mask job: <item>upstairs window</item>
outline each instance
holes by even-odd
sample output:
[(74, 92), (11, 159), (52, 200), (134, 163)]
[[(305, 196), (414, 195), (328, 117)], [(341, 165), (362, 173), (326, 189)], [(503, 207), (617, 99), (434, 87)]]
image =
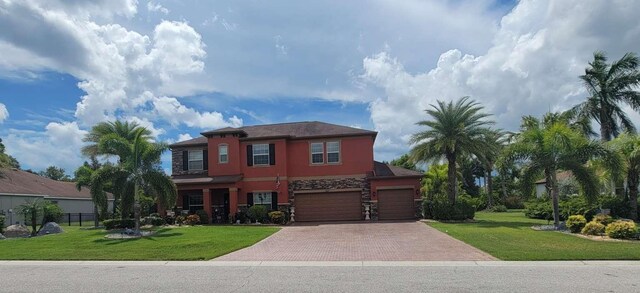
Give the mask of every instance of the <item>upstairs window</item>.
[(339, 142), (328, 142), (326, 143), (327, 151), (327, 162), (330, 163), (339, 163), (340, 161), (340, 146)]
[(320, 164), (324, 163), (324, 147), (322, 142), (318, 143), (311, 143), (311, 163), (314, 164)]
[(203, 161), (203, 151), (201, 150), (191, 150), (189, 151), (188, 152), (188, 169), (191, 170), (203, 170), (204, 165)]
[(219, 145), (218, 153), (219, 155), (219, 163), (228, 163), (228, 145)]
[(267, 144), (254, 144), (252, 150), (253, 148), (253, 164), (256, 165), (269, 165), (270, 160), (269, 159), (269, 145)]

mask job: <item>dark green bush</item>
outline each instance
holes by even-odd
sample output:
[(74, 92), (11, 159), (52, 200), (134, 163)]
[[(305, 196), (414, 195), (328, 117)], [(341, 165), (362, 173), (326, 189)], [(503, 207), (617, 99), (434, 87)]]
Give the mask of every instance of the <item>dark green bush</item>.
[(457, 221), (469, 219), (473, 219), (475, 215), (475, 211), (476, 207), (465, 198), (459, 198), (455, 205), (453, 205), (445, 198), (439, 198), (432, 200), (423, 200), (423, 214), (428, 218), (438, 220), (455, 220)]
[(507, 196), (503, 204), (509, 209), (524, 209), (524, 201), (518, 196)]
[(587, 220), (591, 220), (593, 216), (597, 214), (599, 209), (597, 203), (591, 203), (587, 202), (585, 198), (581, 196), (572, 196), (566, 200), (560, 201), (560, 214), (563, 219), (568, 219), (569, 216), (574, 215), (580, 215), (584, 216)]
[(208, 224), (210, 223), (208, 214), (203, 210), (198, 210), (194, 213), (199, 216), (199, 223), (202, 224)]
[[(593, 203), (588, 203), (584, 198), (575, 196), (560, 202), (559, 203), (560, 220), (564, 220), (573, 215), (583, 215), (588, 221), (597, 213), (598, 209), (597, 204)], [(525, 215), (530, 218), (542, 219), (549, 220), (553, 219), (553, 209), (551, 200), (547, 198), (543, 198), (541, 199), (535, 199), (525, 203)]]
[(164, 217), (164, 220), (167, 225), (174, 225), (176, 222), (176, 218), (177, 217), (168, 215)]
[(606, 226), (605, 231), (607, 235), (612, 238), (621, 239), (633, 239), (637, 238), (637, 232), (638, 234), (637, 228), (635, 223), (631, 221), (622, 221), (618, 220)]
[(584, 216), (580, 215), (573, 215), (569, 216), (566, 222), (567, 229), (568, 228), (571, 232), (572, 233), (578, 233), (583, 229), (587, 222)]
[(587, 223), (581, 231), (582, 234), (591, 235), (602, 235), (605, 231), (605, 227), (604, 225), (600, 223), (595, 221), (590, 221), (592, 222)]
[(508, 210), (506, 206), (504, 205), (494, 205), (494, 206), (486, 210), (486, 211), (491, 212), (507, 212)]
[(268, 212), (266, 207), (261, 205), (254, 205), (249, 208), (247, 212), (247, 215), (252, 221), (257, 222), (263, 223), (264, 222), (268, 219)]
[(106, 230), (119, 229), (123, 229), (128, 228), (130, 229), (135, 227), (135, 220), (133, 219), (106, 219), (108, 220), (103, 220), (102, 223), (104, 226)]
[(236, 223), (238, 219), (240, 222), (240, 224), (242, 224), (246, 223), (249, 218), (248, 219), (247, 213), (243, 211), (240, 211), (236, 213), (233, 219), (233, 223)]
[(6, 219), (4, 215), (0, 215), (0, 234), (3, 233), (4, 230), (5, 220)]
[(553, 219), (553, 209), (550, 200), (542, 199), (536, 199), (525, 203), (525, 216), (536, 219), (540, 219), (549, 220)]
[(631, 210), (628, 202), (621, 197), (617, 196), (601, 196), (598, 200), (599, 205), (604, 209), (610, 210), (610, 215), (615, 218), (626, 218), (630, 217)]
[(276, 224), (282, 225), (285, 224), (285, 213), (281, 211), (273, 211), (268, 213), (268, 217), (269, 217), (271, 223)]
[(119, 221), (118, 219), (106, 219), (108, 220), (103, 220), (102, 223), (106, 230), (111, 230), (116, 228), (117, 225), (118, 227)]
[(42, 223), (54, 222), (59, 223), (60, 223), (64, 215), (64, 211), (56, 204), (50, 203), (48, 203), (44, 205), (43, 210), (43, 219)]

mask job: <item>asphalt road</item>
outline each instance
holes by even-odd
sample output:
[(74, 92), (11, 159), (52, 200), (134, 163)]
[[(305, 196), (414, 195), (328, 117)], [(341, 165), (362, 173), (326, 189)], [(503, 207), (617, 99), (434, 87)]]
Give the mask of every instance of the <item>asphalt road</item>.
[(0, 292), (7, 292), (410, 292), (636, 292), (640, 292), (640, 262), (324, 262), (302, 263), (280, 262), (247, 262), (237, 263), (215, 262), (20, 262), (0, 261)]

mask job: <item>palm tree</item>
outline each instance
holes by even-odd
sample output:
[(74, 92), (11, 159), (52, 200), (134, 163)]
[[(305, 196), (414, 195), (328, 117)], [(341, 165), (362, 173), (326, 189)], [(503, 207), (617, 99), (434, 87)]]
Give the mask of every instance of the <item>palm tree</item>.
[[(89, 133), (82, 140), (89, 143), (81, 149), (84, 156), (91, 157), (94, 164), (97, 157), (101, 155), (122, 157), (121, 154), (108, 154), (100, 151), (98, 145), (101, 139), (108, 136), (115, 136), (120, 137), (131, 143), (134, 141), (137, 131), (142, 131), (142, 138), (147, 140), (151, 139), (151, 132), (135, 122), (121, 121), (117, 120), (115, 121), (101, 122), (93, 126)], [(126, 217), (128, 210), (133, 201), (123, 202), (118, 193), (112, 193), (114, 197), (113, 208), (114, 215), (119, 206), (122, 217)], [(106, 193), (103, 195), (95, 194), (94, 201), (99, 208), (107, 207)], [(91, 176), (86, 169), (81, 171), (82, 166), (76, 172), (80, 171), (80, 175)], [(83, 186), (89, 187), (89, 180)]]
[(133, 202), (135, 223), (135, 232), (139, 235), (140, 219), (140, 209), (139, 198), (144, 189), (153, 194), (160, 205), (169, 206), (174, 203), (177, 197), (177, 190), (170, 177), (163, 173), (159, 165), (161, 154), (169, 148), (165, 143), (153, 143), (146, 137), (147, 129), (141, 128), (136, 130), (132, 143), (128, 138), (113, 134), (106, 135), (100, 139), (97, 145), (98, 154), (114, 155), (119, 157), (119, 165), (105, 165), (98, 169), (92, 174), (90, 184), (92, 197), (99, 198), (104, 195), (104, 189), (107, 184), (112, 184), (114, 194), (118, 194), (124, 204)]
[(640, 110), (640, 93), (635, 90), (640, 83), (639, 58), (633, 53), (627, 53), (619, 60), (607, 65), (607, 58), (604, 52), (596, 51), (594, 55), (594, 59), (585, 70), (585, 74), (580, 76), (584, 83), (590, 96), (583, 102), (572, 109), (581, 116), (593, 119), (600, 124), (600, 137), (602, 141), (608, 141), (619, 135), (622, 131), (635, 132), (635, 127), (620, 104), (626, 104), (635, 110)]
[(84, 142), (88, 142), (89, 144), (83, 147), (82, 150), (83, 155), (90, 157), (94, 157), (98, 155), (105, 155), (98, 151), (98, 144), (103, 137), (110, 135), (116, 135), (130, 142), (134, 141), (136, 134), (136, 132), (142, 129), (142, 137), (145, 139), (151, 139), (151, 133), (148, 129), (141, 127), (138, 123), (125, 121), (123, 122), (117, 120), (113, 122), (102, 122), (97, 124), (92, 127), (91, 131), (87, 134), (83, 140)]
[(484, 169), (486, 173), (487, 208), (491, 208), (493, 205), (493, 179), (492, 173), (494, 169), (496, 161), (501, 153), (502, 149), (508, 138), (507, 133), (501, 130), (489, 130), (484, 133), (483, 137), (488, 148), (479, 153), (478, 159), (484, 164)]
[(26, 200), (22, 205), (18, 206), (18, 213), (24, 215), (25, 217), (29, 217), (32, 229), (31, 236), (36, 236), (38, 232), (37, 227), (37, 218), (44, 215), (44, 209), (46, 202), (40, 198), (33, 200)]
[(589, 159), (602, 159), (605, 165), (613, 169), (620, 164), (616, 155), (598, 142), (590, 140), (563, 121), (548, 119), (542, 122), (535, 118), (529, 116), (523, 118), (522, 131), (516, 138), (515, 142), (506, 148), (502, 160), (515, 162), (519, 161), (524, 164), (522, 176), (527, 195), (532, 192), (533, 182), (542, 175), (546, 178), (552, 196), (554, 215), (554, 224), (557, 228), (559, 224), (559, 210), (558, 201), (559, 193), (556, 175), (557, 171), (571, 171), (576, 180), (581, 186), (584, 194), (588, 200), (593, 200), (597, 194), (598, 187), (594, 171), (585, 165)]
[(457, 193), (457, 158), (464, 154), (478, 154), (488, 147), (483, 135), (488, 131), (488, 126), (494, 122), (485, 119), (490, 115), (482, 112), (484, 108), (468, 97), (464, 97), (455, 102), (448, 102), (438, 101), (436, 105), (431, 105), (432, 109), (426, 109), (425, 112), (430, 116), (432, 120), (424, 120), (417, 123), (417, 125), (429, 127), (428, 129), (414, 134), (411, 139), (411, 143), (416, 145), (411, 150), (412, 161), (420, 162), (436, 162), (444, 158), (448, 161), (448, 196), (451, 204), (455, 204)]
[(615, 139), (610, 142), (614, 150), (618, 151), (622, 158), (624, 167), (623, 169), (626, 176), (629, 204), (631, 209), (629, 217), (635, 221), (638, 221), (638, 187), (640, 176), (640, 137), (637, 135), (623, 133)]

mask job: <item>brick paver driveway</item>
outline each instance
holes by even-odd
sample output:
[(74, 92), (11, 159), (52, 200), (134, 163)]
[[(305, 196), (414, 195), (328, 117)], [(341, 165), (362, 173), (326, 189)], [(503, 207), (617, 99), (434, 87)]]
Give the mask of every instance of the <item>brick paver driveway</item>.
[(250, 247), (220, 257), (214, 260), (235, 261), (433, 261), (456, 260), (496, 260), (491, 256), (420, 222), (389, 222), (387, 223), (324, 223), (320, 224), (288, 226), (266, 239)]

